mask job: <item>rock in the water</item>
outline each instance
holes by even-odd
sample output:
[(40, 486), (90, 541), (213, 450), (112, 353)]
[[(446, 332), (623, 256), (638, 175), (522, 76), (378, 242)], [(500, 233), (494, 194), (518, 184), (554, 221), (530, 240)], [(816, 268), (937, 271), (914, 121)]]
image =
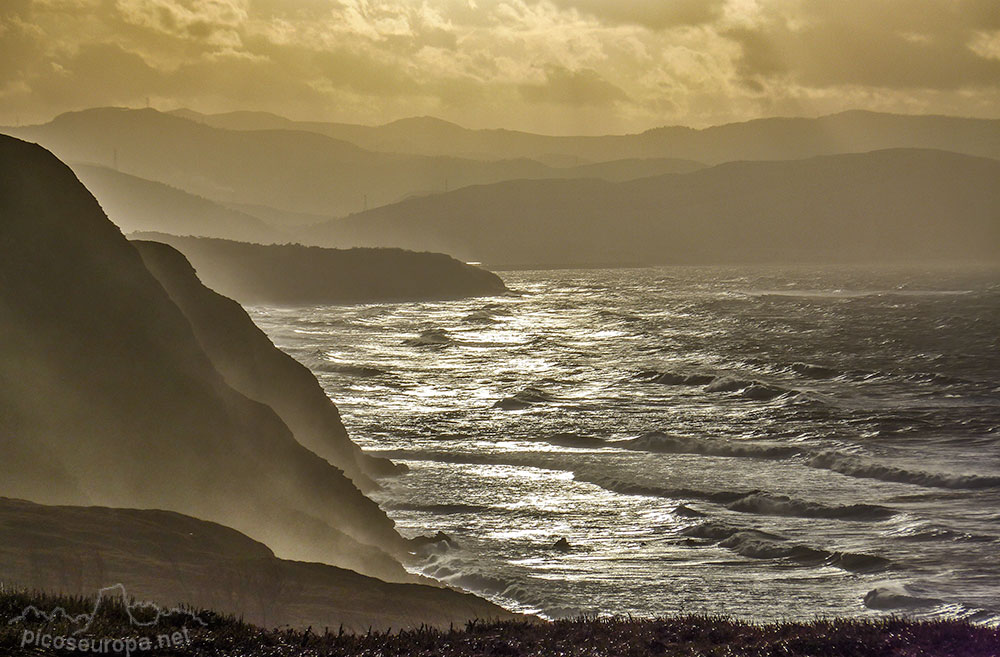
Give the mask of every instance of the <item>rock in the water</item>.
[(544, 391), (533, 387), (528, 387), (512, 396), (503, 399), (494, 404), (494, 408), (506, 410), (522, 410), (527, 408), (536, 404), (552, 402), (555, 399), (551, 395)]
[(419, 337), (406, 340), (405, 344), (409, 346), (442, 346), (451, 344), (452, 340), (444, 330), (440, 329), (432, 329), (421, 333)]
[(786, 393), (784, 389), (760, 383), (754, 383), (742, 391), (742, 394), (745, 398), (760, 401), (770, 401)]
[(572, 549), (568, 541), (565, 537), (561, 537), (552, 547), (552, 549), (562, 552), (568, 552)]
[(513, 397), (508, 397), (496, 402), (493, 407), (502, 410), (523, 410), (533, 405), (529, 402), (524, 401)]
[(419, 549), (431, 545), (443, 544), (449, 547), (453, 547), (457, 544), (452, 537), (442, 531), (438, 531), (435, 535), (429, 536), (420, 536), (410, 539), (410, 542), (413, 547)]
[(717, 377), (703, 389), (707, 392), (733, 392), (744, 389), (753, 384), (753, 382), (744, 380), (734, 379), (727, 377)]
[(581, 435), (574, 433), (559, 433), (546, 438), (545, 441), (554, 445), (579, 448), (601, 448), (606, 446), (605, 441), (599, 438), (591, 436)]
[(674, 513), (679, 516), (689, 518), (701, 518), (707, 515), (683, 504), (678, 506), (674, 509)]

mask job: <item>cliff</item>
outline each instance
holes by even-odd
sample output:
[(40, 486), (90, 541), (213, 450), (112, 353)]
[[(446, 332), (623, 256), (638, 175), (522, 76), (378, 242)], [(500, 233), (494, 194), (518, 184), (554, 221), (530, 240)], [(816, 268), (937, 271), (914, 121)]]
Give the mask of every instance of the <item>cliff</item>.
[(145, 266), (138, 252), (105, 216), (96, 201), (64, 164), (40, 147), (0, 135), (0, 432), (1, 494), (47, 503), (86, 504), (166, 509), (225, 524), (269, 545), (281, 557), (324, 562), (388, 579), (411, 580), (397, 560), (406, 553), (407, 543), (395, 532), (392, 521), (338, 469), (297, 442), (289, 428), (271, 408), (236, 391), (215, 368), (192, 330), (192, 325)]
[(316, 227), (310, 236), (313, 242), (343, 246), (385, 246), (438, 250), (494, 266), (646, 264), (921, 262), (929, 260), (1000, 260), (1000, 161), (940, 151), (901, 149), (787, 161), (733, 162), (685, 174), (666, 175), (619, 183), (594, 180), (516, 181), (468, 188), (375, 209)]
[(201, 283), (187, 259), (173, 247), (157, 242), (133, 241), (145, 264), (190, 322), (199, 343), (228, 384), (251, 399), (267, 405), (278, 414), (301, 444), (344, 471), (364, 491), (376, 487), (371, 477), (395, 473), (399, 470), (388, 460), (365, 455), (349, 438), (336, 407), (307, 368), (277, 348), (254, 323), (238, 303), (211, 290)]

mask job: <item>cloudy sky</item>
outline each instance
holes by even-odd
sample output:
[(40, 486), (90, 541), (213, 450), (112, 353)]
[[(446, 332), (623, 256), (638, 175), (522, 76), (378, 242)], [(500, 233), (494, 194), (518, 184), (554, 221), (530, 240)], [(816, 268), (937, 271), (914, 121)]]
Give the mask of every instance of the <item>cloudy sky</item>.
[(602, 133), (635, 131), (666, 124), (706, 125), (773, 115), (815, 115), (853, 108), (1000, 118), (1000, 0), (0, 0), (0, 123), (41, 121), (67, 110), (103, 105), (185, 107), (210, 112), (243, 109), (266, 110), (301, 119), (378, 123), (415, 115), (434, 115), (472, 127), (503, 127), (553, 133)]

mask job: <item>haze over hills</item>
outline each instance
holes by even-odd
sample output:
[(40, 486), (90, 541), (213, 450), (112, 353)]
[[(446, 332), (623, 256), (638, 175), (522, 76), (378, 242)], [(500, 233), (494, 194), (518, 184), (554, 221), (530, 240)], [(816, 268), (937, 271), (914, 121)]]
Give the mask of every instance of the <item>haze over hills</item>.
[(159, 231), (179, 235), (191, 235), (231, 239), (265, 244), (290, 241), (291, 237), (252, 214), (231, 208), (173, 187), (120, 172), (107, 167), (72, 163), (72, 169), (101, 205), (110, 220), (126, 233), (144, 231)]
[(308, 132), (275, 130), (250, 133), (218, 129), (151, 110), (97, 109), (64, 114), (46, 125), (4, 130), (15, 136), (37, 141), (65, 160), (94, 163), (110, 163), (117, 152), (118, 169), (136, 176), (165, 183), (198, 195), (227, 202), (270, 206), (292, 211), (336, 216), (363, 209), (366, 195), (369, 207), (398, 200), (411, 193), (451, 186), (543, 174), (546, 166), (532, 162), (481, 163), (458, 159), (373, 153), (346, 142)]
[(478, 158), (532, 158), (552, 163), (554, 155), (597, 162), (635, 158), (678, 158), (715, 164), (735, 160), (768, 160), (797, 159), (821, 155), (899, 148), (931, 148), (993, 158), (1000, 158), (1000, 121), (940, 116), (897, 115), (862, 111), (850, 111), (814, 118), (768, 118), (698, 129), (679, 126), (658, 127), (639, 134), (586, 137), (547, 136), (508, 130), (472, 130), (431, 117), (406, 119), (379, 126), (294, 121), (268, 113), (242, 112), (208, 115), (181, 109), (174, 113), (219, 127), (242, 130), (289, 129), (309, 131), (348, 141), (371, 150), (432, 155), (455, 155)]
[(376, 209), (317, 227), (311, 236), (317, 242), (340, 246), (378, 245), (437, 250), (496, 266), (619, 264), (906, 261), (929, 259), (995, 260), (1000, 258), (1000, 161), (932, 150), (900, 149), (790, 161), (734, 162), (686, 174), (668, 175), (618, 183), (589, 180), (550, 181), (515, 181), (472, 187)]
[[(255, 217), (269, 225), (278, 229), (294, 232), (297, 227), (317, 224), (330, 220), (333, 216), (295, 212), (262, 205), (234, 203), (219, 203), (225, 207)], [(186, 233), (173, 233), (177, 234), (188, 234)]]
[(190, 321), (144, 265), (140, 255), (109, 220), (70, 169), (41, 147), (0, 135), (0, 362), (0, 449), (5, 468), (0, 493), (46, 503), (107, 505), (168, 509), (225, 524), (265, 542), (282, 557), (326, 562), (389, 579), (411, 580), (398, 561), (407, 554), (409, 544), (396, 533), (393, 522), (338, 469), (297, 442), (292, 432), (273, 409), (238, 392), (220, 374), (196, 337)]
[[(446, 156), (436, 157), (368, 151), (349, 142), (302, 130), (236, 131), (210, 127), (190, 120), (150, 110), (104, 108), (64, 114), (45, 125), (4, 129), (6, 133), (43, 144), (63, 160), (96, 164), (117, 164), (118, 169), (131, 175), (171, 185), (197, 195), (227, 203), (266, 206), (282, 210), (333, 217), (400, 200), (408, 196), (509, 179), (563, 177), (573, 173), (526, 159), (482, 161)], [(659, 171), (690, 170), (695, 164), (662, 160), (651, 164)]]
[(396, 249), (331, 249), (297, 244), (261, 245), (209, 238), (181, 237), (156, 233), (135, 233), (130, 238), (156, 241), (169, 244), (184, 254), (198, 272), (198, 277), (211, 288), (246, 304), (267, 304), (283, 306), (300, 306), (357, 303), (391, 302), (488, 296), (506, 293), (507, 289), (501, 279), (489, 271), (463, 263), (441, 253), (418, 253)]

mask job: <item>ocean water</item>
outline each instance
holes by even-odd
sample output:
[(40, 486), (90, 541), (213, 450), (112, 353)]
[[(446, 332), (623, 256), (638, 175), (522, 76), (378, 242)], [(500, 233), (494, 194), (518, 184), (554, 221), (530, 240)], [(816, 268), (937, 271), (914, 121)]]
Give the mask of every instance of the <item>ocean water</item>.
[[(411, 470), (374, 495), (407, 536), (445, 531), (455, 544), (439, 544), (409, 567), (512, 608), (554, 618), (584, 614), (661, 614), (701, 612), (761, 620), (894, 613), (1000, 621), (1000, 270), (984, 268), (677, 268), (504, 272), (507, 296), (444, 302), (297, 308), (250, 308), (253, 318), (280, 347), (311, 368), (338, 405), (353, 439), (365, 449), (407, 464)], [(560, 537), (569, 542), (569, 551), (553, 549)]]

